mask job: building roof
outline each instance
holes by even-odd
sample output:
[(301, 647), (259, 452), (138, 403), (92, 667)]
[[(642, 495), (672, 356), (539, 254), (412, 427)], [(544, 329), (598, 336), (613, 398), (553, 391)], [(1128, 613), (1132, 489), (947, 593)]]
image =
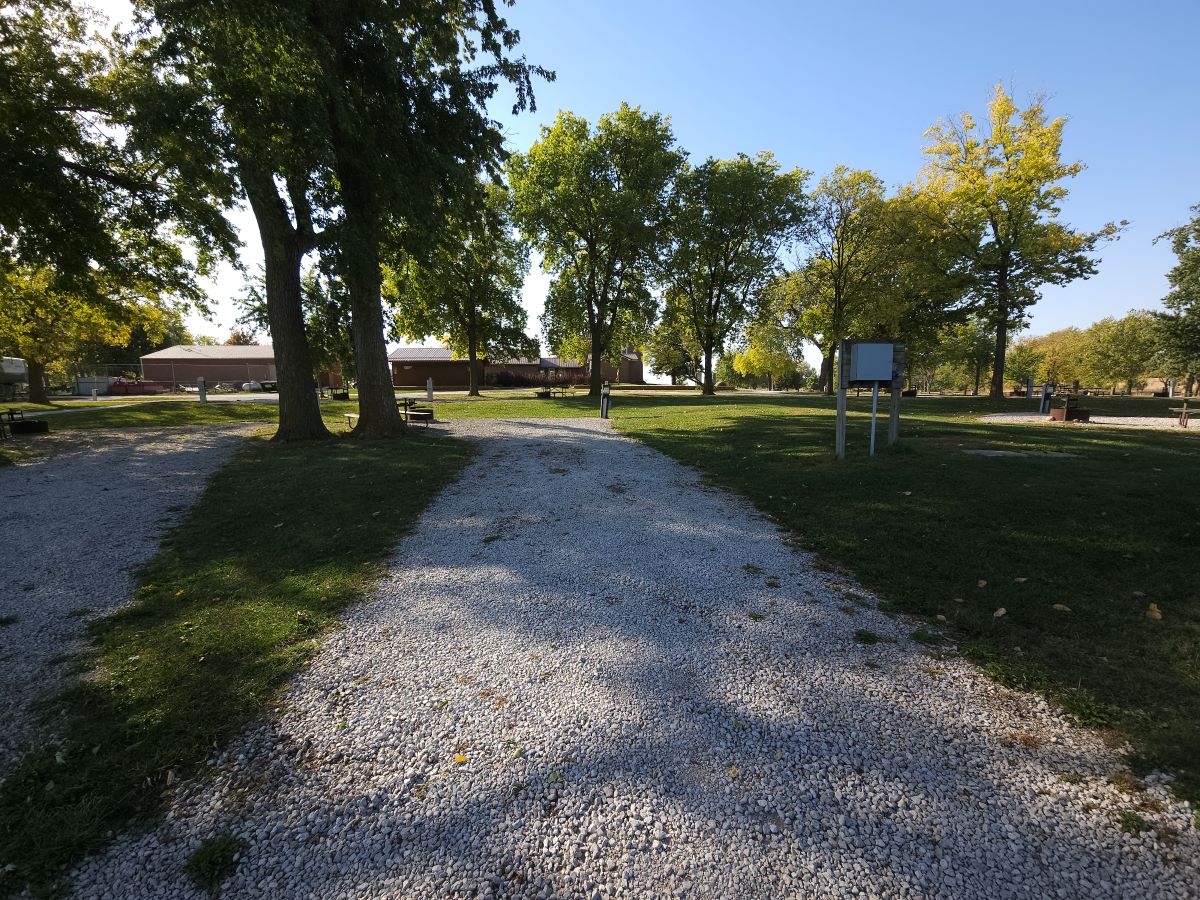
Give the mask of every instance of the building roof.
[(389, 360), (396, 362), (418, 362), (441, 361), (452, 361), (453, 355), (450, 349), (443, 347), (400, 347), (389, 354)]
[(176, 345), (142, 356), (142, 360), (199, 360), (214, 361), (237, 360), (257, 360), (274, 361), (273, 345), (265, 344), (263, 345)]
[(572, 369), (584, 367), (580, 362), (572, 360), (564, 360), (556, 356), (549, 357), (541, 357), (539, 363), (542, 368)]

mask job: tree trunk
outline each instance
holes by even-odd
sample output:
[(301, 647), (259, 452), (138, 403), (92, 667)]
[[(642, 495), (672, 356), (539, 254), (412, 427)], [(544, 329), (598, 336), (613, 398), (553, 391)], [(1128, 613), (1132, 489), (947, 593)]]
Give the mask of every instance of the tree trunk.
[(978, 397), (980, 388), (982, 375), (982, 362), (977, 361), (975, 366), (974, 385), (972, 395)]
[(370, 438), (396, 437), (402, 433), (403, 423), (397, 407), (385, 342), (381, 292), (381, 274), (379, 258), (378, 217), (370, 190), (355, 182), (354, 163), (347, 160), (345, 153), (339, 153), (338, 165), (344, 214), (344, 229), (341, 248), (351, 312), (351, 332), (355, 350), (359, 408), (359, 419), (354, 431), (355, 436)]
[(704, 376), (703, 380), (702, 393), (710, 396), (715, 394), (715, 388), (712, 359), (713, 355), (712, 348), (704, 348)]
[(1002, 400), (1004, 396), (1004, 369), (1007, 346), (1007, 337), (1009, 310), (1006, 287), (1002, 281), (1000, 292), (1001, 296), (998, 306), (993, 371), (989, 397), (994, 400)]
[(1185, 396), (1190, 397), (1192, 396), (1195, 383), (1195, 376), (1193, 373), (1189, 373), (1186, 377), (1185, 390)]
[(29, 399), (30, 403), (49, 404), (49, 399), (46, 384), (45, 367), (42, 362), (26, 358)]
[(831, 349), (823, 355), (820, 374), (820, 382), (819, 386), (822, 392), (828, 395), (832, 395), (834, 391), (834, 351)]
[(468, 339), (469, 381), (469, 385), (468, 396), (480, 396), (479, 384), (480, 380), (479, 373), (479, 367), (477, 359), (477, 341), (473, 334)]
[(604, 355), (604, 348), (601, 342), (601, 336), (598, 327), (592, 330), (591, 339), (591, 348), (589, 386), (589, 397), (600, 397), (603, 379), (602, 374), (602, 362)]
[(265, 281), (268, 322), (274, 354), (279, 391), (279, 424), (273, 440), (288, 441), (327, 438), (331, 436), (322, 418), (317, 394), (311, 354), (305, 330), (301, 288), (300, 269), (309, 236), (301, 235), (289, 218), (286, 206), (278, 194), (272, 174), (243, 162), (238, 166), (241, 178), (256, 219), (264, 255)]

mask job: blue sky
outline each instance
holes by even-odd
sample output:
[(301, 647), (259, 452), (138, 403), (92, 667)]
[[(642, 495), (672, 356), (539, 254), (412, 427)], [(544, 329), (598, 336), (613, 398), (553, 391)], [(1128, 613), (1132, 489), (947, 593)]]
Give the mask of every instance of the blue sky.
[(1073, 180), (1062, 219), (1085, 230), (1115, 219), (1131, 221), (1120, 241), (1103, 249), (1099, 275), (1064, 288), (1048, 287), (1033, 313), (1032, 331), (1038, 333), (1158, 304), (1173, 257), (1165, 245), (1152, 246), (1153, 236), (1185, 220), (1189, 205), (1200, 202), (1200, 101), (1195, 92), (1196, 37), (1200, 32), (1200, 2), (943, 2), (741, 3), (520, 0), (507, 17), (522, 32), (522, 48), (530, 60), (556, 70), (558, 81), (538, 87), (538, 113), (507, 120), (510, 146), (524, 150), (561, 107), (593, 119), (626, 101), (670, 115), (678, 141), (696, 158), (770, 149), (786, 165), (811, 169), (817, 178), (839, 163), (874, 170), (891, 186), (910, 180), (922, 164), (923, 131), (938, 118), (967, 111), (983, 117), (993, 84), (1005, 84), (1022, 106), (1033, 95), (1047, 94), (1050, 114), (1068, 116), (1063, 155), (1086, 162), (1086, 172)]
[[(511, 117), (507, 101), (495, 104), (512, 150), (525, 150), (561, 108), (593, 119), (626, 101), (670, 115), (678, 142), (696, 159), (769, 149), (787, 166), (802, 166), (819, 176), (838, 164), (872, 169), (893, 187), (912, 178), (922, 164), (923, 131), (938, 118), (966, 111), (983, 116), (993, 84), (1003, 83), (1021, 104), (1035, 94), (1048, 94), (1050, 113), (1067, 116), (1064, 156), (1085, 161), (1087, 170), (1071, 182), (1063, 219), (1083, 230), (1125, 218), (1131, 223), (1119, 242), (1103, 248), (1099, 275), (1064, 288), (1048, 287), (1033, 313), (1032, 332), (1039, 333), (1159, 304), (1173, 257), (1165, 245), (1152, 245), (1154, 236), (1186, 219), (1189, 205), (1200, 202), (1200, 101), (1195, 94), (1195, 43), (1200, 30), (1200, 2), (960, 2), (764, 2), (521, 0), (506, 15), (522, 34), (521, 50), (530, 60), (557, 71), (557, 82), (537, 86), (538, 113)], [(534, 330), (547, 280), (535, 269), (524, 291)], [(229, 302), (222, 302), (215, 323), (195, 322), (197, 330), (223, 334), (235, 315)], [(250, 216), (238, 216), (251, 262), (258, 257), (257, 237)], [(120, 19), (126, 0), (99, 0), (98, 5)], [(216, 287), (218, 300), (240, 284), (227, 274)]]

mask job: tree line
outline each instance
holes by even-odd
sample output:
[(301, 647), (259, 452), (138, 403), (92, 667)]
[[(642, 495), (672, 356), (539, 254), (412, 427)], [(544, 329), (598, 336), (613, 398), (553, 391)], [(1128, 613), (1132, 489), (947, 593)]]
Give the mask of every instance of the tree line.
[[(137, 0), (134, 27), (109, 34), (65, 0), (18, 0), (0, 16), (0, 233), (0, 345), (28, 359), (32, 375), (87, 343), (115, 346), (179, 334), (180, 308), (207, 309), (201, 282), (221, 260), (237, 261), (239, 244), (226, 213), (242, 202), (253, 212), (265, 263), (242, 302), (245, 324), (270, 332), (280, 380), (280, 440), (327, 435), (316, 400), (314, 372), (335, 362), (355, 375), (360, 411), (357, 435), (388, 436), (400, 428), (386, 355), (386, 338), (442, 338), (470, 362), (472, 392), (478, 391), (482, 358), (536, 355), (519, 294), (535, 249), (551, 279), (541, 330), (559, 356), (591, 361), (592, 392), (600, 389), (600, 364), (632, 346), (647, 348), (655, 370), (714, 391), (720, 371), (833, 390), (833, 352), (843, 338), (903, 339), (917, 364), (958, 353), (997, 397), (1004, 391), (1006, 358), (1042, 287), (1094, 275), (1099, 245), (1118, 236), (1124, 222), (1084, 232), (1059, 221), (1067, 183), (1083, 166), (1061, 161), (1062, 118), (1050, 119), (1040, 99), (1021, 109), (997, 87), (982, 125), (966, 114), (926, 132), (926, 165), (910, 183), (891, 191), (870, 171), (839, 167), (813, 183), (806, 169), (785, 170), (770, 152), (693, 162), (677, 143), (668, 117), (625, 104), (593, 123), (563, 110), (526, 152), (509, 154), (487, 105), (505, 90), (515, 112), (534, 109), (534, 82), (555, 76), (516, 54), (520, 37), (489, 0), (413, 4), (390, 0), (288, 0), (275, 4)], [(1181, 259), (1159, 330), (1180, 341), (1171, 359), (1195, 373), (1195, 222), (1168, 235)], [(821, 371), (806, 373), (800, 352), (807, 342), (822, 350)]]

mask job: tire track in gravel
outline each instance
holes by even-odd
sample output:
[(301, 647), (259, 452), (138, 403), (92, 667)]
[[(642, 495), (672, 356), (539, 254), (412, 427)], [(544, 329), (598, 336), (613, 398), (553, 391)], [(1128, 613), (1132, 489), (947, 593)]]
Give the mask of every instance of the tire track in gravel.
[[(182, 874), (187, 857), (205, 837), (232, 832), (247, 844), (223, 897), (1027, 897), (1196, 897), (1200, 845), (1186, 809), (1156, 780), (1147, 793), (1162, 833), (1125, 834), (1116, 815), (1136, 803), (1107, 781), (1119, 757), (1035, 697), (1009, 693), (957, 659), (936, 660), (906, 636), (914, 626), (857, 606), (742, 500), (705, 485), (697, 474), (591, 420), (461, 422), (443, 429), (479, 441), (478, 455), (459, 481), (438, 497), (397, 549), (390, 575), (327, 642), (292, 688), (277, 720), (257, 727), (212, 761), (215, 778), (181, 788), (165, 821), (152, 833), (127, 838), (74, 874), (80, 897), (200, 897)], [(891, 640), (868, 647), (853, 640), (862, 627)]]

